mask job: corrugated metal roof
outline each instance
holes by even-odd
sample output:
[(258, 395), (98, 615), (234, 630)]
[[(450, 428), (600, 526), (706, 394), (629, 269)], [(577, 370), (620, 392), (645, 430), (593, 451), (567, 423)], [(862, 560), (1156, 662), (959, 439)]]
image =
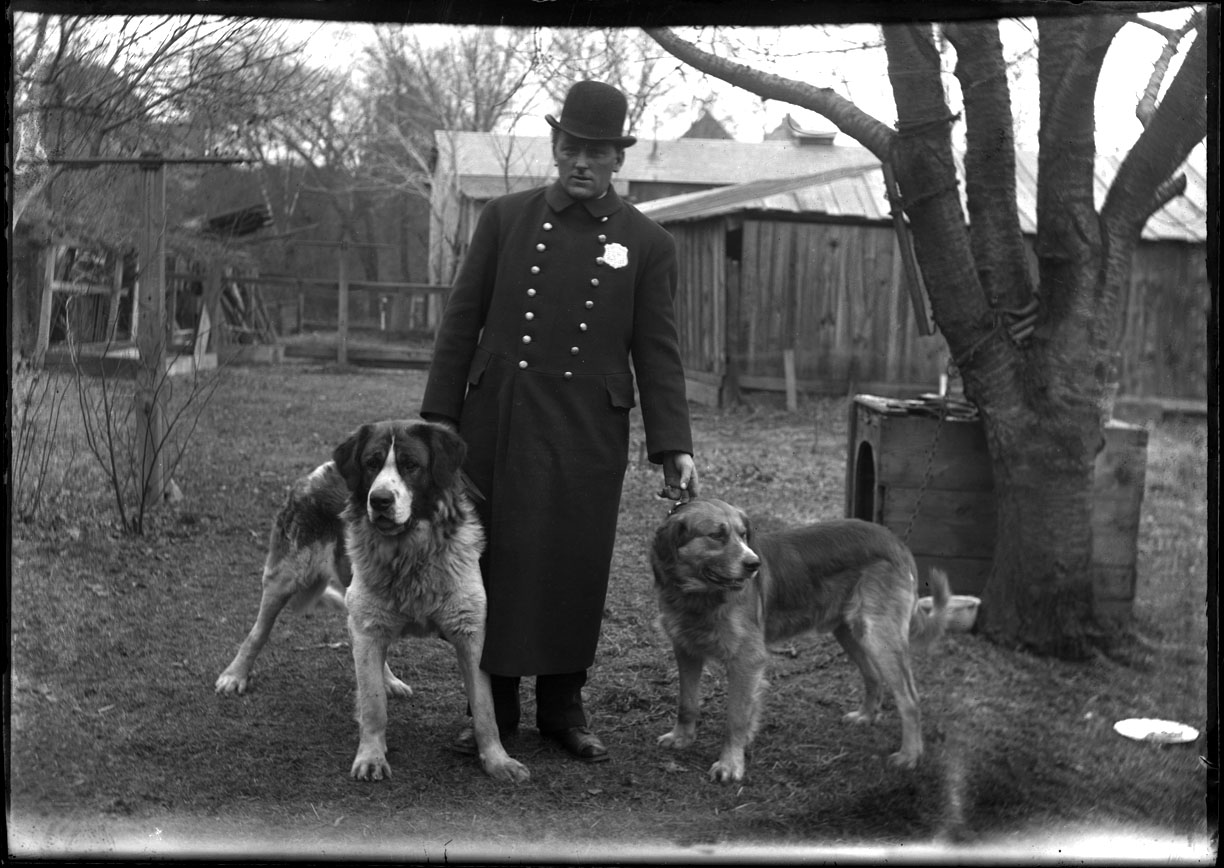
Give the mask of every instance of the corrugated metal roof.
[[(639, 205), (641, 211), (659, 222), (691, 221), (740, 212), (776, 212), (821, 215), (837, 218), (882, 221), (889, 219), (882, 172), (877, 160), (868, 165), (825, 171), (806, 176), (759, 181), (653, 200)], [(1185, 194), (1174, 198), (1148, 220), (1141, 235), (1146, 240), (1207, 241), (1205, 168), (1193, 156), (1182, 168), (1188, 177)], [(1035, 153), (1021, 152), (1016, 155), (1017, 201), (1021, 230), (1029, 235), (1036, 232), (1036, 190), (1037, 158)], [(1122, 159), (1118, 156), (1098, 155), (1096, 171), (1096, 203), (1099, 208)], [(957, 159), (957, 174), (963, 202), (964, 195), (964, 165)]]
[[(874, 164), (876, 159), (864, 148), (776, 141), (749, 143), (726, 140), (694, 139), (661, 140), (639, 139), (636, 145), (628, 149), (625, 164), (616, 177), (623, 181), (729, 185), (755, 181), (762, 178), (793, 178), (851, 166)], [(505, 178), (529, 178), (539, 182), (551, 176), (553, 167), (550, 137), (505, 136), (497, 133), (435, 131), (435, 141), (443, 160), (453, 151), (461, 185), (466, 177)]]

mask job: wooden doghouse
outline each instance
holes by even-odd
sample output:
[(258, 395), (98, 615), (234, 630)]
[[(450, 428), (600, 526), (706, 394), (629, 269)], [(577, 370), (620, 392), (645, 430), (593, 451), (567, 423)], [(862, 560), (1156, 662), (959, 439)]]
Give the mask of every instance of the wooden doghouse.
[[(954, 593), (981, 595), (993, 557), (996, 518), (992, 472), (981, 420), (953, 415), (941, 420), (928, 403), (858, 395), (850, 402), (845, 514), (885, 525), (907, 541), (924, 576), (931, 565), (947, 571)], [(1145, 480), (1148, 433), (1144, 428), (1112, 420), (1105, 427), (1106, 446), (1097, 457), (1093, 505), (1093, 574), (1098, 612), (1105, 616), (1129, 613), (1135, 593), (1137, 538)]]

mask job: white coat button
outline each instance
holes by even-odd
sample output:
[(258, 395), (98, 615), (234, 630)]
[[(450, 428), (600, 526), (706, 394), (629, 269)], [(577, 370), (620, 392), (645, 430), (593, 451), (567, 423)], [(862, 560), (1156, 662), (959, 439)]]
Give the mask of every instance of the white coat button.
[(601, 243), (606, 243), (607, 239), (607, 236), (601, 233), (598, 237), (598, 241)]
[(597, 287), (601, 284), (598, 278), (592, 278), (590, 282), (592, 287)]
[(525, 315), (525, 319), (529, 321), (533, 320), (534, 318), (534, 313), (529, 311)]
[(596, 259), (596, 263), (600, 265), (602, 265), (605, 263), (605, 259), (602, 257), (597, 257)]
[(579, 326), (580, 331), (584, 331), (583, 332), (587, 331), (588, 327), (586, 323), (580, 323)]
[(522, 343), (527, 344), (531, 343), (532, 339), (530, 335), (524, 335), (522, 338)]
[(542, 228), (546, 231), (551, 231), (554, 225), (550, 222), (545, 222)]
[(571, 371), (566, 371), (564, 374), (564, 378), (567, 379), (571, 379), (573, 375)]
[(535, 297), (537, 291), (533, 288), (529, 288), (527, 291), (527, 295), (530, 297)]
[(588, 309), (592, 309), (594, 306), (594, 302), (591, 300), (587, 300), (585, 303), (585, 307)]
[(608, 216), (604, 216), (600, 218), (600, 222), (602, 223), (606, 223), (608, 219)]
[(536, 274), (540, 273), (540, 269), (539, 266), (532, 266), (530, 270), (532, 274)]
[(520, 369), (526, 369), (528, 366), (528, 362), (525, 360), (520, 360), (519, 365)]
[(536, 246), (536, 250), (540, 252), (544, 252), (547, 248), (544, 243), (538, 243)]
[(579, 352), (579, 348), (575, 346), (576, 347), (571, 347), (570, 351), (571, 355), (577, 355)]

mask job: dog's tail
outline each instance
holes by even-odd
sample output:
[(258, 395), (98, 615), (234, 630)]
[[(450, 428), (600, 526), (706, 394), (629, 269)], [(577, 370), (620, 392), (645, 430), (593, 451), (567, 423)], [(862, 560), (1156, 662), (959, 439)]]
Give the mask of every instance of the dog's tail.
[(948, 618), (948, 606), (951, 594), (947, 574), (941, 569), (931, 568), (928, 580), (932, 590), (932, 607), (929, 612), (923, 607), (916, 604), (910, 623), (910, 636), (911, 646), (920, 649), (926, 648), (944, 634)]

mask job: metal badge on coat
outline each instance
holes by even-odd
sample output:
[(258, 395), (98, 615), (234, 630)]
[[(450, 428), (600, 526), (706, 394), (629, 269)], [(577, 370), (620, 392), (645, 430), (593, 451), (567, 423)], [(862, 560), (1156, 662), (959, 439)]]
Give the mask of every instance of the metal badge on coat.
[(619, 243), (610, 243), (605, 245), (603, 257), (604, 262), (611, 267), (619, 269), (628, 265), (628, 249)]

